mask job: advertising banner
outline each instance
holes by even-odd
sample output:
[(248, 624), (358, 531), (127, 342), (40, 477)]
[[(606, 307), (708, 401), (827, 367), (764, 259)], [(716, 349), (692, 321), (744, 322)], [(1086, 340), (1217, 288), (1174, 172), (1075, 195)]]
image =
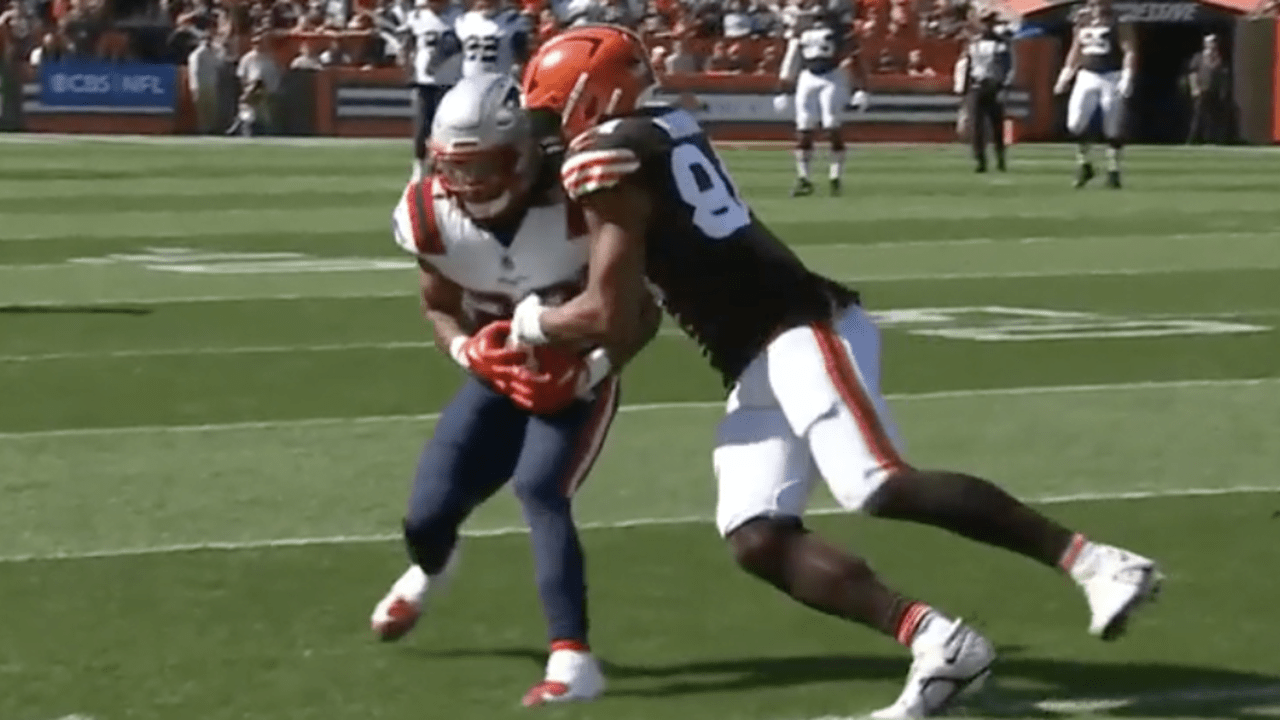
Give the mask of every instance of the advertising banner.
[(177, 66), (139, 63), (114, 63), (78, 60), (41, 64), (39, 82), (40, 90), (38, 111), (66, 113), (106, 113), (169, 114), (174, 112), (177, 99)]

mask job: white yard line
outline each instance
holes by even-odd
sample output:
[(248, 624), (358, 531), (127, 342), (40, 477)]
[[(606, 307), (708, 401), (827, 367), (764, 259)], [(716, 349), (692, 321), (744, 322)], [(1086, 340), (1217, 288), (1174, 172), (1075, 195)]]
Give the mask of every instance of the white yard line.
[[(966, 715), (982, 717), (984, 709), (996, 712), (1002, 717), (1024, 710), (1029, 718), (1047, 713), (1067, 716), (1109, 714), (1119, 710), (1131, 709), (1125, 715), (1136, 717), (1148, 717), (1132, 713), (1138, 708), (1149, 707), (1153, 708), (1197, 707), (1203, 710), (1209, 705), (1217, 703), (1264, 703), (1280, 699), (1280, 682), (1263, 684), (1172, 688), (1105, 697), (1050, 699), (1018, 702), (982, 701), (980, 695), (978, 701), (962, 704)], [(855, 716), (824, 715), (805, 720), (866, 720), (867, 715)], [(1235, 717), (1239, 714), (1234, 711), (1223, 714), (1224, 717)], [(1149, 717), (1159, 717), (1158, 712)]]
[[(332, 545), (364, 544), (393, 541), (400, 538), (401, 534), (374, 534), (370, 535), (343, 535), (234, 541), (217, 541), (76, 552), (0, 556), (0, 563), (19, 563), (58, 560), (75, 560), (179, 553), (208, 550), (237, 551)], [(1265, 494), (1280, 493), (1280, 487), (1240, 486), (1224, 488), (1193, 488), (1106, 493), (1085, 493), (1027, 499), (1032, 504), (1050, 505), (1087, 502), (1105, 502), (1184, 497), (1205, 497), (1244, 494)], [(663, 517), (647, 517), (616, 521), (579, 523), (578, 527), (583, 530), (612, 530), (629, 528), (713, 523), (713, 518), (707, 514)], [(526, 526), (509, 526), (461, 532), (466, 537), (480, 538), (527, 534)], [(840, 508), (821, 508), (808, 511), (809, 516), (827, 516), (849, 513)]]
[[(1162, 241), (1266, 238), (1280, 236), (1277, 231), (1208, 231), (1191, 233), (1135, 233), (1058, 236), (994, 237), (988, 236), (852, 243), (829, 243), (796, 245), (792, 247), (818, 251), (829, 249), (844, 250), (888, 250), (921, 247), (956, 247), (1006, 244), (1010, 245), (1029, 244), (1077, 243), (1090, 240), (1141, 240)], [(24, 263), (0, 264), (0, 272), (9, 272), (29, 270), (44, 270), (79, 267), (66, 261), (51, 263)], [(34, 237), (17, 236), (10, 238), (0, 237), (0, 242), (39, 239)], [(387, 255), (384, 259), (393, 260), (403, 259), (404, 255)], [(155, 237), (138, 238), (138, 242), (155, 242)], [(316, 256), (316, 260), (340, 259)], [(246, 259), (252, 259), (252, 254), (246, 254)]]
[[(37, 307), (96, 307), (242, 301), (282, 301), (414, 297), (418, 292), (410, 290), (292, 293), (232, 293), (216, 295), (131, 297), (102, 299), (64, 300), (0, 300), (0, 306)], [(1040, 278), (1129, 276), (1258, 270), (1280, 270), (1280, 265), (1275, 266), (1254, 264), (1249, 266), (1212, 267), (1204, 268), (1186, 267), (1164, 268), (1114, 268), (1081, 270), (1061, 269), (1036, 271), (941, 273), (866, 274), (843, 280), (852, 283), (964, 280), (991, 279), (1031, 279)]]
[[(0, 433), (0, 441), (38, 440), (46, 438), (137, 434), (184, 433), (200, 433), (285, 428), (427, 421), (438, 419), (439, 413), (378, 416), (313, 418), (290, 420), (272, 420), (186, 425), (158, 425), (59, 429), (7, 432)], [(900, 402), (960, 398), (1157, 390), (1187, 388), (1269, 386), (1280, 383), (1280, 377), (1256, 378), (1194, 379), (1114, 383), (986, 388), (910, 393), (887, 394), (887, 399)], [(698, 408), (720, 408), (724, 401), (688, 401), (623, 405), (618, 410), (623, 413)]]
[[(92, 359), (119, 359), (185, 356), (301, 353), (308, 352), (340, 352), (360, 350), (402, 350), (434, 347), (434, 341), (395, 341), (286, 345), (265, 345), (188, 347), (117, 350), (0, 355), (0, 363), (30, 363), (67, 360)], [(1214, 319), (1228, 319), (1280, 315), (1280, 307), (1216, 313), (1164, 313), (1125, 315), (1123, 319), (1137, 321), (1176, 319), (1181, 320)], [(674, 326), (664, 325), (657, 335), (664, 337), (682, 337), (686, 334)]]

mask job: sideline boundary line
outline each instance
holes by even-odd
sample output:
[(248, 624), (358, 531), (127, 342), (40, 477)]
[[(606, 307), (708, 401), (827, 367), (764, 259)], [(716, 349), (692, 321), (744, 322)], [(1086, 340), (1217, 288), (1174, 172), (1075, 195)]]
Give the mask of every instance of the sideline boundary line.
[[(239, 551), (334, 545), (368, 544), (393, 541), (402, 537), (397, 534), (374, 534), (370, 535), (345, 535), (238, 541), (219, 541), (91, 551), (79, 553), (59, 553), (0, 556), (0, 564), (7, 564), (69, 560), (100, 559), (207, 551)], [(1196, 488), (1106, 493), (1084, 493), (1041, 497), (1027, 500), (1032, 504), (1051, 505), (1091, 502), (1128, 501), (1180, 497), (1207, 497), (1244, 494), (1263, 494), (1280, 493), (1280, 487), (1239, 486), (1223, 488)], [(637, 518), (629, 520), (578, 524), (579, 530), (610, 530), (643, 527), (655, 527), (704, 523), (710, 526), (714, 521), (712, 517), (701, 515)], [(478, 538), (527, 534), (525, 526), (506, 526), (497, 528), (462, 532), (463, 537)], [(841, 508), (820, 508), (806, 512), (806, 516), (825, 516), (849, 513)]]
[[(0, 442), (17, 440), (85, 436), (103, 436), (131, 434), (192, 433), (303, 427), (427, 421), (438, 419), (439, 413), (349, 417), (308, 418), (289, 420), (272, 420), (186, 425), (156, 425), (60, 429), (0, 432)], [(892, 393), (884, 396), (891, 401), (939, 400), (959, 398), (1062, 394), (1115, 391), (1134, 391), (1210, 387), (1266, 386), (1280, 383), (1280, 377), (1259, 378), (1192, 379), (1091, 384), (1030, 386), (1006, 388), (985, 388), (909, 393)], [(716, 408), (724, 406), (724, 400), (649, 403), (622, 405), (618, 412), (643, 412), (677, 409)]]

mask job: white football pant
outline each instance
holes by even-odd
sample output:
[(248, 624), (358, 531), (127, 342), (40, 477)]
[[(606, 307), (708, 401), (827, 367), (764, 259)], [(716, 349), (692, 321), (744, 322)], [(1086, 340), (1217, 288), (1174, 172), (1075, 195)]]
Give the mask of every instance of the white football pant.
[(837, 320), (792, 328), (780, 334), (747, 366), (730, 393), (726, 413), (719, 426), (713, 458), (718, 487), (717, 526), (724, 536), (751, 519), (762, 516), (799, 517), (804, 513), (814, 482), (820, 474), (841, 507), (859, 511), (869, 497), (892, 472), (908, 467), (901, 457), (901, 443), (880, 389), (880, 332), (869, 316), (857, 305), (848, 308)]
[(1068, 104), (1067, 126), (1071, 135), (1080, 136), (1085, 132), (1096, 111), (1101, 109), (1103, 133), (1107, 139), (1119, 139), (1121, 133), (1124, 107), (1124, 100), (1119, 91), (1121, 71), (1098, 73), (1081, 68), (1077, 73)]
[(843, 113), (850, 97), (847, 79), (843, 69), (839, 68), (827, 73), (819, 75), (806, 70), (801, 71), (797, 79), (795, 100), (796, 108), (796, 125), (798, 130), (812, 130), (820, 124), (823, 129), (837, 128), (841, 126)]

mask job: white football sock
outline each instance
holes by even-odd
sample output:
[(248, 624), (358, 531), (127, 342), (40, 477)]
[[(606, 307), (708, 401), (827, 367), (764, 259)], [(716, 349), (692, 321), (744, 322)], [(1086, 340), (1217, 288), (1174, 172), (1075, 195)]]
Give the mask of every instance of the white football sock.
[(799, 178), (807, 180), (810, 178), (810, 167), (812, 155), (812, 149), (798, 149), (794, 151), (795, 156), (797, 173)]
[(833, 150), (830, 157), (829, 174), (830, 179), (835, 180), (842, 177), (845, 160), (846, 150)]

